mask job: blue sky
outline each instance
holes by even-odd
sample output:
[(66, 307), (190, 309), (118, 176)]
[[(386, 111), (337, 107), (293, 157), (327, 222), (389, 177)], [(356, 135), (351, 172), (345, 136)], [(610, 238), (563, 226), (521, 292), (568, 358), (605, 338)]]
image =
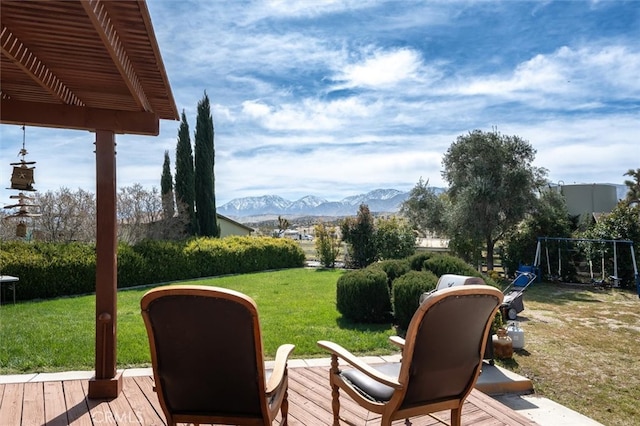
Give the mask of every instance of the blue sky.
[[(446, 186), (441, 177), (443, 154), (457, 137), (477, 128), (526, 138), (537, 151), (535, 165), (548, 169), (550, 181), (569, 183), (623, 183), (626, 170), (640, 167), (640, 1), (375, 1), (357, 0), (207, 1), (147, 0), (150, 13), (178, 109), (185, 110), (193, 139), (197, 103), (206, 91), (211, 101), (215, 133), (216, 200), (219, 206), (235, 198), (273, 194), (292, 200), (310, 194), (333, 200), (379, 188), (411, 189), (421, 177), (434, 186)], [(37, 161), (35, 187), (41, 192), (65, 187), (95, 191), (94, 134), (87, 132), (28, 127), (25, 134), (29, 160)], [(179, 122), (163, 121), (159, 137), (118, 136), (118, 185), (160, 186), (164, 150), (169, 150), (173, 168)], [(10, 162), (15, 161), (23, 140), (21, 127), (4, 125), (0, 127), (1, 177), (9, 186)], [(9, 203), (9, 191), (2, 190), (2, 202)]]

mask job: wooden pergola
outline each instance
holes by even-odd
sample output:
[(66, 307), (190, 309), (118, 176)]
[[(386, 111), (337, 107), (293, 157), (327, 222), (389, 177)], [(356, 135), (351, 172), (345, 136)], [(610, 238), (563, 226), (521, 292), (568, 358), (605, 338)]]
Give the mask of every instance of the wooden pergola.
[(2, 50), (0, 66), (0, 123), (95, 131), (97, 221), (95, 375), (89, 382), (89, 398), (117, 397), (122, 387), (122, 379), (116, 368), (117, 321), (116, 152), (115, 134), (159, 135), (159, 119), (178, 120), (178, 115), (145, 0), (41, 0), (19, 1), (0, 0), (0, 43)]

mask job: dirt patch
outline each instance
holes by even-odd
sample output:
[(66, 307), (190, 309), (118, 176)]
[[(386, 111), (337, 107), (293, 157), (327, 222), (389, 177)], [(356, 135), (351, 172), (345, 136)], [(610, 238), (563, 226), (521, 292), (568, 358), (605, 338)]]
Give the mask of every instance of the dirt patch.
[(544, 283), (534, 283), (524, 295), (525, 310), (518, 317), (525, 332), (525, 349), (515, 354), (513, 360), (498, 363), (532, 380), (535, 392), (607, 425), (636, 424), (640, 415), (640, 376), (636, 373), (640, 368), (640, 304), (637, 293), (622, 290), (596, 291), (587, 286), (562, 286)]

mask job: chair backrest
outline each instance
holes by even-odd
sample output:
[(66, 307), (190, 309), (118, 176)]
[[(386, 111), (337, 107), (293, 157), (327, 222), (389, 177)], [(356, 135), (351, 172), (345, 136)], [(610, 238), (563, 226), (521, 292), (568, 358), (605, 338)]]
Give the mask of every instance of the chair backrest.
[(419, 302), (420, 304), (425, 300), (432, 294), (437, 291), (457, 286), (470, 285), (484, 285), (485, 283), (483, 279), (479, 277), (466, 276), (462, 275), (450, 274), (442, 274), (439, 279), (437, 283), (435, 289), (431, 291), (423, 293), (420, 297)]
[(399, 380), (408, 385), (400, 407), (406, 407), (435, 401), (466, 397), (474, 385), (480, 370), (487, 338), (493, 318), (503, 299), (502, 291), (487, 285), (465, 285), (440, 290), (430, 295), (418, 308), (408, 328)]
[(142, 313), (149, 338), (156, 386), (161, 404), (172, 414), (196, 414), (212, 416), (262, 417), (266, 405), (264, 401), (265, 389), (263, 350), (256, 305), (249, 297), (237, 292), (220, 288), (204, 286), (167, 286), (149, 291), (141, 300)]
[(483, 279), (479, 277), (466, 276), (462, 275), (448, 274), (443, 274), (439, 279), (436, 286), (436, 290), (441, 290), (447, 288), (458, 286), (467, 285), (484, 285), (485, 283)]

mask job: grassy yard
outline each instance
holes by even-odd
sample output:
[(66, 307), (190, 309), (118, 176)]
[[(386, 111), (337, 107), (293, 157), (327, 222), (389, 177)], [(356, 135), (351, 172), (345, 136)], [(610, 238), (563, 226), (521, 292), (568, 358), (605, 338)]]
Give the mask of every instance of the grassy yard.
[(592, 289), (587, 286), (567, 286), (543, 283), (537, 283), (529, 287), (524, 296), (525, 310), (520, 313), (519, 319), (525, 332), (525, 347), (523, 351), (516, 353), (511, 361), (498, 363), (532, 380), (536, 393), (573, 409), (606, 425), (623, 425), (640, 424), (640, 323), (640, 300), (635, 292), (618, 290), (605, 291)]
[[(335, 287), (337, 279), (343, 271), (335, 270), (293, 269), (289, 270), (205, 279), (191, 282), (204, 285), (213, 285), (237, 290), (251, 296), (258, 304), (266, 356), (273, 359), (278, 346), (283, 343), (296, 344), (295, 357), (327, 356), (316, 345), (316, 340), (329, 339), (344, 345), (355, 352), (371, 354), (385, 354), (394, 352), (387, 340), (395, 332), (390, 324), (372, 325), (353, 324), (342, 320), (335, 306)], [(4, 305), (0, 309), (0, 374), (73, 370), (90, 370), (94, 368), (95, 296), (90, 295), (43, 301)], [(118, 367), (150, 366), (150, 357), (146, 333), (140, 312), (140, 299), (148, 289), (119, 291), (118, 298)]]
[[(606, 425), (638, 424), (640, 417), (640, 311), (640, 301), (634, 292), (613, 290), (600, 292), (590, 288), (537, 283), (529, 287), (524, 297), (525, 309), (519, 316), (525, 335), (525, 349), (515, 354), (513, 359), (498, 364), (532, 379), (536, 393), (582, 413)], [(295, 357), (327, 356), (315, 346), (318, 339), (333, 340), (360, 354), (386, 354), (396, 352), (386, 339), (396, 333), (390, 324), (374, 325), (357, 325), (343, 321), (335, 308), (335, 283), (342, 272), (307, 269), (288, 270), (199, 280), (194, 283), (232, 288), (251, 296), (257, 303), (261, 320), (266, 354), (271, 359), (280, 343), (296, 343)], [(94, 295), (53, 300), (4, 305), (0, 309), (0, 374), (71, 370), (92, 370), (94, 353)], [(139, 302), (146, 289), (120, 291), (118, 298), (118, 367), (148, 366), (150, 361), (147, 339), (140, 313)]]

